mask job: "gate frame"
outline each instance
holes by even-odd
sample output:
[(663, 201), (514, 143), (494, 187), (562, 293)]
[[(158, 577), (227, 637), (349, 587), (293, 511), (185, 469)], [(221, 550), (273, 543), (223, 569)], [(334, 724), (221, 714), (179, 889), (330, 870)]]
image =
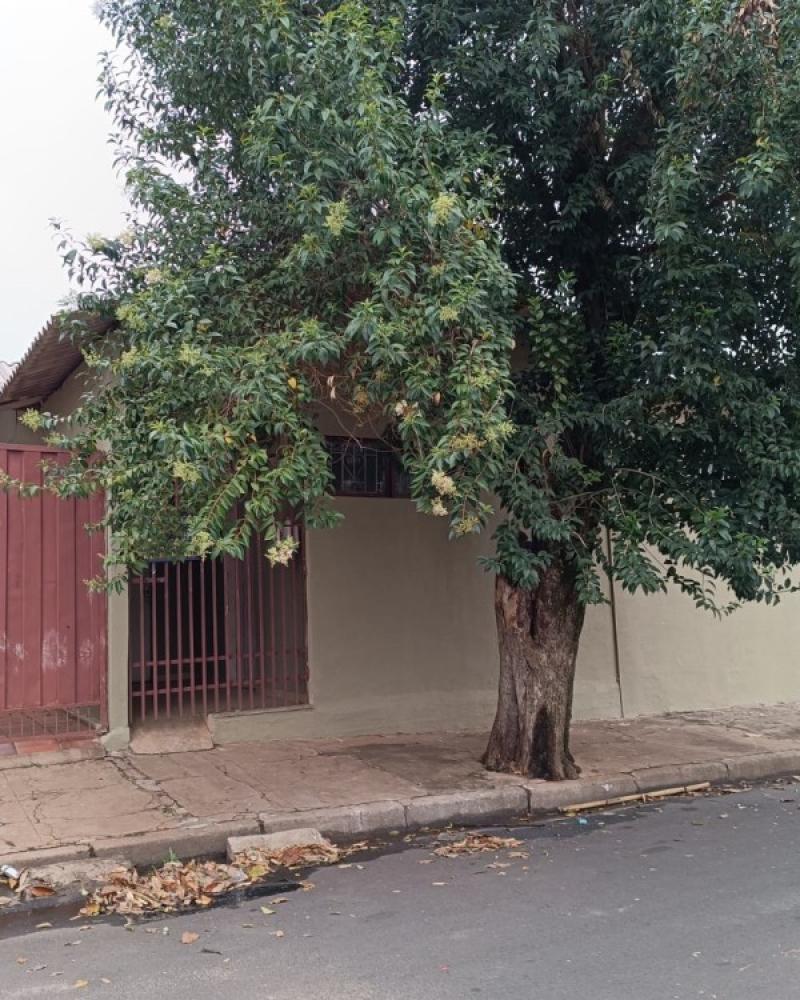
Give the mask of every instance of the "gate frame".
[[(292, 574), (280, 590), (271, 591), (269, 616), (265, 613), (266, 597), (265, 577), (257, 578), (254, 572), (264, 554), (264, 538), (255, 533), (244, 559), (218, 556), (211, 585), (214, 636), (218, 627), (224, 653), (220, 653), (219, 638), (213, 638), (210, 652), (203, 640), (197, 650), (191, 640), (189, 656), (178, 638), (175, 658), (168, 648), (165, 659), (142, 656), (145, 640), (155, 642), (156, 630), (151, 620), (151, 636), (144, 627), (144, 581), (148, 578), (166, 581), (170, 575), (178, 588), (185, 567), (199, 560), (153, 560), (143, 574), (128, 578), (125, 594), (127, 628), (126, 659), (127, 668), (126, 703), (129, 725), (153, 722), (163, 719), (201, 718), (218, 713), (238, 714), (299, 708), (310, 705), (309, 620), (305, 525), (298, 523), (291, 527), (300, 544), (288, 566), (267, 567), (264, 572)], [(267, 682), (284, 679), (284, 699), (277, 705), (266, 704)], [(190, 670), (202, 669), (204, 680), (197, 682), (171, 678), (173, 663), (179, 671), (188, 664)], [(209, 623), (205, 614), (206, 585), (201, 572), (200, 591), (202, 604), (199, 622), (203, 636)], [(274, 637), (277, 626), (292, 633), (293, 641), (278, 648)], [(144, 669), (154, 667), (154, 686), (141, 687)], [(223, 589), (222, 613), (219, 622), (214, 601), (220, 585)], [(139, 659), (133, 660), (132, 641), (134, 630), (139, 630)], [(132, 594), (139, 593), (140, 622), (131, 611)], [(175, 611), (186, 621), (187, 610), (177, 598)], [(205, 677), (209, 663), (217, 663), (213, 679)], [(158, 677), (159, 664), (169, 671), (162, 684)], [(197, 622), (191, 610), (188, 614), (190, 635)], [(163, 640), (169, 644), (169, 626), (165, 620)], [(134, 692), (134, 671), (138, 671), (140, 687)], [(252, 613), (255, 602), (261, 605), (262, 615)], [(218, 677), (222, 663), (225, 667), (225, 682)], [(153, 574), (153, 566), (164, 566), (162, 573)], [(198, 589), (194, 584), (188, 588), (189, 595)], [(166, 697), (165, 706), (158, 705), (162, 695)], [(169, 614), (169, 601), (165, 602), (165, 614)], [(249, 652), (236, 652), (245, 645)], [(176, 696), (177, 704), (171, 704), (171, 696)], [(286, 700), (291, 690), (295, 696)]]

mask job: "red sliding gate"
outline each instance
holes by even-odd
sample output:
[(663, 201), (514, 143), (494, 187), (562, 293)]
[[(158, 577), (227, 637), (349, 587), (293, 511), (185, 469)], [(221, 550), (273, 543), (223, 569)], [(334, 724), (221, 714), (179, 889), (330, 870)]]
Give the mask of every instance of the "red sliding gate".
[[(36, 735), (64, 736), (93, 731), (106, 723), (106, 595), (89, 591), (85, 581), (98, 575), (104, 550), (104, 533), (86, 531), (85, 524), (100, 521), (105, 506), (101, 495), (86, 499), (62, 500), (48, 493), (25, 499), (13, 490), (0, 490), (0, 740)], [(17, 480), (30, 483), (42, 482), (42, 462), (66, 462), (66, 454), (55, 449), (0, 444), (0, 470)]]
[(152, 562), (148, 571), (130, 581), (130, 716), (133, 721), (300, 705), (308, 701), (306, 634), (305, 574), (301, 531), (293, 529), (301, 548), (287, 566), (272, 567), (264, 555), (264, 540), (255, 537), (244, 559), (193, 559), (176, 562), (161, 560)]

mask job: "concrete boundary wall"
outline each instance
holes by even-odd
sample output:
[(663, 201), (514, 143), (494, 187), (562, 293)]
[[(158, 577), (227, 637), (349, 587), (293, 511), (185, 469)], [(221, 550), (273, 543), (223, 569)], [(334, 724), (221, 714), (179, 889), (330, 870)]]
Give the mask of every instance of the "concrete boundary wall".
[[(484, 729), (490, 725), (495, 707), (498, 664), (493, 610), (492, 579), (477, 563), (491, 548), (491, 533), (450, 542), (446, 522), (417, 513), (412, 502), (403, 500), (339, 498), (335, 503), (346, 517), (335, 530), (307, 533), (310, 708), (220, 716), (213, 722), (217, 739), (340, 737), (372, 734)], [(695, 609), (690, 599), (677, 592), (653, 597), (627, 594), (615, 587), (610, 604), (589, 609), (580, 651), (575, 696), (576, 719), (609, 719), (667, 712), (800, 700), (800, 595), (788, 597), (776, 608), (749, 605), (722, 621)], [(109, 595), (109, 698), (110, 746), (127, 742), (128, 628), (127, 595)], [(68, 414), (80, 400), (85, 374), (80, 368), (47, 401), (48, 410)], [(39, 439), (17, 422), (11, 409), (0, 411), (0, 439), (28, 444)]]
[[(477, 563), (491, 549), (490, 531), (476, 538), (448, 541), (446, 523), (417, 513), (408, 500), (340, 499), (336, 502), (345, 519), (336, 529), (309, 533), (307, 548), (310, 682), (311, 706), (303, 709), (216, 716), (213, 721), (215, 739), (345, 737), (362, 735), (486, 729), (490, 726), (495, 708), (498, 661), (493, 613), (492, 578)], [(630, 596), (615, 587), (611, 604), (589, 608), (581, 645), (575, 694), (576, 719), (611, 719), (656, 713), (800, 699), (800, 672), (796, 665), (800, 636), (800, 596), (776, 608), (748, 607), (721, 621), (695, 609), (690, 599), (676, 592), (654, 597)]]

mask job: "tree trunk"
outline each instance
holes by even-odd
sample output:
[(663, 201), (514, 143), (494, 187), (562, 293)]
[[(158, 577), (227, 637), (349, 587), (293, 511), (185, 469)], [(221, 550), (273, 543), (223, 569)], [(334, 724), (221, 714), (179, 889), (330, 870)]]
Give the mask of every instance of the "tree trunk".
[(564, 561), (555, 560), (542, 574), (535, 590), (518, 589), (501, 576), (496, 577), (495, 606), (500, 655), (500, 673), (498, 707), (488, 746), (483, 758), (484, 765), (491, 770), (517, 773), (530, 777), (560, 780), (578, 777), (579, 770), (568, 748), (576, 658), (584, 617), (584, 606), (578, 601), (574, 573)]

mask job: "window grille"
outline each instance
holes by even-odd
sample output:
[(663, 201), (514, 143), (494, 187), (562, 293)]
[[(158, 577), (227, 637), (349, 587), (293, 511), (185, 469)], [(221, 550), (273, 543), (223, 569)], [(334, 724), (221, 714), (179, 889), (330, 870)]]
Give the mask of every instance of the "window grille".
[(411, 495), (409, 477), (404, 471), (395, 452), (381, 440), (344, 437), (332, 437), (327, 440), (331, 461), (335, 493), (340, 496), (361, 497), (407, 498)]

